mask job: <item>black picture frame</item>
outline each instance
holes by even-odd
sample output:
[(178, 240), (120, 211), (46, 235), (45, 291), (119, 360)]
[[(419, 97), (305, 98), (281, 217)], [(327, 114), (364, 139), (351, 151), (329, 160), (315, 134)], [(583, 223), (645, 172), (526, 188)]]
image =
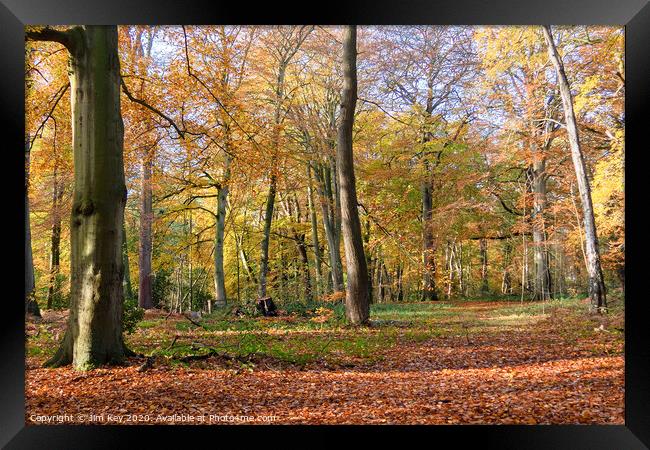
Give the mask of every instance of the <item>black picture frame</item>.
[[(644, 138), (650, 89), (650, 7), (647, 0), (560, 0), (530, 1), (502, 0), (487, 2), (476, 0), (447, 0), (443, 3), (420, 0), (343, 1), (335, 0), (313, 4), (269, 2), (265, 3), (195, 0), (186, 3), (169, 0), (0, 0), (1, 123), (7, 127), (2, 136), (5, 187), (3, 199), (10, 216), (6, 222), (3, 262), (14, 261), (7, 267), (15, 276), (3, 272), (3, 306), (0, 348), (2, 367), (0, 374), (0, 445), (6, 448), (128, 448), (144, 438), (152, 445), (158, 438), (169, 445), (193, 445), (197, 438), (218, 445), (242, 445), (255, 434), (268, 443), (286, 444), (288, 439), (275, 434), (288, 431), (298, 435), (290, 441), (307, 446), (317, 438), (324, 444), (331, 432), (363, 432), (366, 444), (391, 437), (403, 440), (415, 433), (432, 447), (452, 441), (455, 448), (471, 442), (475, 445), (505, 449), (641, 449), (650, 447), (650, 349), (643, 278), (643, 256), (648, 254), (644, 234), (643, 157), (649, 146)], [(13, 237), (23, 235), (24, 163), (22, 150), (24, 143), (24, 24), (217, 24), (238, 24), (350, 24), (472, 24), (476, 25), (541, 24), (602, 24), (626, 26), (626, 236), (631, 244), (626, 247), (626, 284), (627, 298), (625, 316), (625, 425), (479, 426), (295, 427), (248, 427), (78, 426), (26, 426), (24, 392), (25, 375), (24, 312), (20, 257), (24, 257), (24, 244)], [(224, 438), (235, 436), (246, 441), (225, 443)], [(343, 442), (339, 435), (331, 443)]]

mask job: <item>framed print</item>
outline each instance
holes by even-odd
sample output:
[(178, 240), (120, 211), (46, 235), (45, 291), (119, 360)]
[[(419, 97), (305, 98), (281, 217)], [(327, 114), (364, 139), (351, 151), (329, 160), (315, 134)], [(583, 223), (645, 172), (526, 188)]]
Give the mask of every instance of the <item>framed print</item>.
[(24, 287), (8, 276), (4, 320), (1, 443), (8, 448), (133, 446), (134, 433), (184, 444), (187, 433), (207, 439), (237, 438), (245, 424), (267, 442), (279, 432), (302, 433), (305, 444), (330, 433), (361, 433), (378, 438), (410, 435), (505, 448), (647, 448), (650, 442), (648, 335), (642, 289), (645, 250), (643, 182), (644, 128), (649, 76), (650, 8), (645, 1), (599, 2), (390, 2), (327, 3), (312, 13), (299, 4), (253, 6), (221, 2), (24, 2), (1, 0), (6, 175), (5, 195), (15, 249), (4, 254), (8, 269), (18, 272), (24, 259)]

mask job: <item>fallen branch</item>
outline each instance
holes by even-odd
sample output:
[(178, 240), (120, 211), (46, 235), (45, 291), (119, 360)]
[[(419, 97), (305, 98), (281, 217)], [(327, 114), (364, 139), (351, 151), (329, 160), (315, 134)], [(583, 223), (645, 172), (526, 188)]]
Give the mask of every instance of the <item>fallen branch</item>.
[(204, 329), (204, 330), (209, 331), (209, 329), (205, 327), (205, 326), (198, 322), (197, 322), (191, 318), (191, 317), (186, 314), (182, 315), (189, 321), (193, 324)]

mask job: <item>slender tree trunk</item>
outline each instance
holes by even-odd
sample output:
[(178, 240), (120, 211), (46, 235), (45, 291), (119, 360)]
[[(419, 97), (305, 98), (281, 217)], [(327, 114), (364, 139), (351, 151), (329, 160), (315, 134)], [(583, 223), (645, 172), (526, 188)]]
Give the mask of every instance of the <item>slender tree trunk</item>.
[(344, 290), (344, 286), (342, 270), (342, 263), (340, 251), (340, 234), (338, 230), (336, 215), (336, 202), (334, 199), (335, 194), (333, 191), (331, 180), (332, 175), (336, 177), (336, 171), (332, 174), (330, 169), (321, 166), (319, 171), (316, 174), (322, 214), (325, 232), (328, 245), (330, 264), (330, 270), (332, 286), (334, 292), (340, 292)]
[(551, 274), (549, 266), (549, 257), (546, 244), (547, 238), (545, 223), (545, 215), (547, 194), (546, 189), (546, 162), (543, 156), (537, 154), (540, 150), (536, 149), (533, 156), (535, 159), (530, 171), (533, 196), (532, 221), (532, 230), (535, 274), (535, 278), (533, 298), (537, 300), (547, 300), (552, 297), (551, 282)]
[(367, 216), (365, 226), (366, 231), (364, 235), (364, 250), (366, 255), (368, 271), (368, 300), (369, 304), (373, 304), (373, 261), (372, 254), (369, 247), (370, 240), (370, 236), (371, 228), (370, 220)]
[(503, 258), (503, 274), (502, 279), (501, 290), (502, 294), (512, 294), (512, 281), (510, 271), (510, 266), (512, 251), (512, 244), (508, 239), (504, 245)]
[(487, 239), (481, 239), (480, 242), (481, 268), (481, 294), (485, 295), (489, 294), (488, 269)]
[(396, 270), (396, 274), (397, 292), (396, 298), (397, 302), (399, 302), (403, 301), (404, 294), (403, 289), (403, 284), (402, 275), (403, 269), (401, 263), (398, 263)]
[(29, 187), (30, 163), (30, 146), (29, 148), (30, 138), (28, 133), (25, 137), (25, 312), (40, 317), (41, 315), (39, 307), (34, 297), (35, 282), (33, 260), (31, 241), (31, 234), (28, 191)]
[[(261, 298), (266, 297), (267, 291), (268, 257), (271, 227), (273, 216), (275, 199), (277, 188), (277, 178), (276, 171), (277, 157), (275, 153), (272, 156), (272, 165), (265, 211), (264, 222), (263, 239), (261, 243), (260, 268), (258, 291), (258, 296)], [(282, 61), (279, 67), (275, 93), (276, 93), (275, 103), (273, 147), (273, 151), (276, 152), (280, 144), (280, 126), (282, 121), (281, 116), (282, 104), (284, 96), (284, 82), (288, 61)]]
[(140, 215), (139, 272), (139, 281), (138, 302), (139, 306), (145, 309), (153, 308), (151, 275), (152, 269), (152, 225), (153, 219), (152, 196), (152, 186), (151, 182), (152, 174), (152, 160), (153, 152), (148, 151), (143, 154), (142, 165)]
[(320, 296), (322, 280), (322, 257), (320, 251), (320, 246), (318, 232), (318, 228), (316, 211), (314, 205), (312, 180), (311, 169), (311, 165), (307, 164), (308, 188), (308, 205), (311, 227), (312, 243), (314, 251), (315, 261), (315, 271), (316, 275), (315, 284), (315, 293), (317, 297)]
[(214, 263), (215, 267), (214, 271), (215, 299), (217, 306), (224, 306), (227, 301), (227, 296), (225, 286), (224, 257), (224, 246), (225, 224), (227, 200), (229, 188), (231, 156), (226, 154), (225, 159), (224, 174), (222, 184), (218, 190), (217, 203), (216, 231), (215, 236)]
[(60, 287), (58, 278), (60, 263), (61, 220), (60, 215), (60, 205), (63, 194), (63, 186), (58, 184), (58, 178), (57, 167), (55, 163), (53, 182), (52, 213), (52, 230), (51, 239), (50, 262), (50, 276), (47, 301), (47, 309), (52, 309), (53, 302), (54, 298), (60, 294), (59, 289)]
[(375, 280), (368, 284), (373, 285), (375, 293), (374, 296), (377, 302), (377, 303), (381, 303), (383, 299), (381, 274), (381, 255), (378, 249), (374, 263), (372, 279)]
[[(45, 364), (56, 366), (72, 363), (76, 369), (86, 370), (100, 364), (121, 361), (127, 351), (123, 343), (122, 330), (123, 289), (122, 228), (126, 191), (123, 166), (123, 125), (120, 112), (120, 70), (117, 49), (118, 39), (116, 26), (85, 26), (72, 28), (69, 32), (54, 32), (58, 40), (65, 43), (71, 54), (69, 68), (71, 91), (75, 180), (71, 221), (71, 301), (68, 327), (60, 347), (54, 357)], [(36, 32), (31, 38), (43, 38), (43, 34)]]
[[(422, 208), (423, 240), (423, 247), (422, 254), (424, 270), (423, 276), (422, 297), (422, 301), (434, 301), (438, 300), (437, 290), (435, 280), (436, 267), (435, 256), (435, 239), (432, 227), (432, 187), (431, 176), (426, 176), (427, 180), (422, 185)], [(426, 166), (429, 173), (428, 164)]]
[(580, 145), (579, 136), (573, 106), (573, 101), (569, 85), (560, 56), (553, 40), (550, 26), (543, 26), (543, 30), (548, 49), (549, 56), (556, 70), (563, 106), (571, 153), (583, 209), (583, 219), (585, 235), (585, 242), (589, 280), (588, 287), (592, 309), (602, 312), (607, 308), (606, 291), (603, 277), (598, 245), (598, 239), (594, 215), (589, 181), (586, 172), (586, 167)]
[(352, 135), (357, 94), (357, 74), (356, 61), (357, 57), (356, 32), (356, 26), (346, 26), (344, 32), (344, 47), (343, 62), (344, 86), (341, 98), (340, 121), (338, 136), (337, 155), (337, 163), (341, 205), (342, 230), (345, 252), (347, 275), (346, 304), (346, 317), (352, 324), (363, 324), (369, 321), (369, 309), (367, 289), (368, 282), (366, 261), (364, 253), (358, 209), (354, 168)]
[(123, 240), (122, 251), (124, 268), (123, 289), (125, 298), (133, 298), (133, 292), (131, 280), (130, 275), (130, 269), (128, 255), (127, 238), (125, 222), (123, 222), (122, 230)]
[(457, 257), (456, 258), (456, 265), (458, 284), (458, 291), (460, 295), (465, 295), (464, 287), (463, 264), (462, 266), (463, 256), (463, 252), (462, 241), (458, 243), (458, 250), (456, 250)]
[(260, 298), (266, 297), (267, 287), (268, 259), (270, 236), (275, 199), (276, 191), (276, 176), (272, 173), (270, 181), (265, 210), (264, 220), (263, 239), (261, 243), (261, 251), (259, 277), (258, 296)]
[(308, 302), (313, 300), (313, 296), (311, 282), (311, 278), (309, 268), (309, 264), (307, 252), (307, 248), (305, 242), (305, 238), (304, 234), (299, 234), (295, 233), (294, 235), (297, 240), (297, 246), (300, 257), (302, 268), (302, 273), (304, 293), (305, 298)]

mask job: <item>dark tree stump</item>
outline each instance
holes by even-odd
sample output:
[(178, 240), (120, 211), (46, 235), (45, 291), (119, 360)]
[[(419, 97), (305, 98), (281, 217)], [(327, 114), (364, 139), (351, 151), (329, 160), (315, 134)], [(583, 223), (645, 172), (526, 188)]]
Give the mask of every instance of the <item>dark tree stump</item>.
[(277, 309), (271, 297), (265, 297), (257, 299), (257, 308), (260, 313), (265, 317), (272, 316), (277, 316)]

